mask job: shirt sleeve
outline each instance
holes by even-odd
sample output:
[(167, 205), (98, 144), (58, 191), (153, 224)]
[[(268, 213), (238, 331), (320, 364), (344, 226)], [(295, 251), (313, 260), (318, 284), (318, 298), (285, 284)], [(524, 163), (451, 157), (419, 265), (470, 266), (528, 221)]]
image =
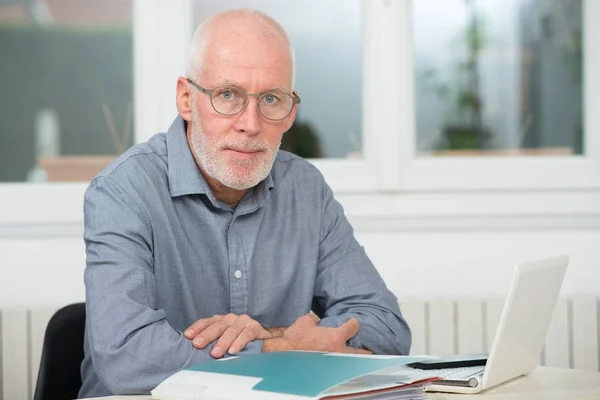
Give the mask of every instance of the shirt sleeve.
[(342, 206), (334, 199), (331, 189), (324, 182), (323, 203), (318, 266), (313, 304), (313, 311), (321, 317), (320, 326), (336, 327), (353, 317), (359, 321), (360, 325), (359, 333), (349, 340), (348, 345), (357, 348), (365, 348), (376, 354), (388, 354), (405, 355), (409, 353), (411, 342), (411, 331), (400, 311), (397, 299), (389, 290), (362, 247), (355, 239), (351, 225), (345, 216)]
[[(209, 353), (212, 346), (202, 350), (195, 349), (187, 338), (170, 326), (164, 310), (158, 307), (153, 269), (153, 250), (152, 227), (147, 212), (143, 205), (109, 177), (99, 177), (91, 183), (85, 194), (84, 205), (84, 236), (87, 260), (84, 277), (86, 288), (86, 329), (89, 335), (92, 362), (96, 373), (104, 386), (111, 394), (146, 394), (168, 376), (186, 367), (213, 359)], [(262, 352), (262, 342), (257, 340), (249, 344), (243, 352)]]

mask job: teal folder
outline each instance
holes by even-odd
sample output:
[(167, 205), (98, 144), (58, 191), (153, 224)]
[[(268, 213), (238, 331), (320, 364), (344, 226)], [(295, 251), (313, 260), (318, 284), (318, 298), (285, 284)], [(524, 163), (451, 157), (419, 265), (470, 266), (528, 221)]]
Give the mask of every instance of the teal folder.
[(315, 397), (329, 389), (355, 378), (391, 367), (400, 366), (423, 359), (423, 357), (395, 357), (383, 358), (375, 356), (367, 356), (355, 357), (329, 353), (290, 351), (282, 352), (255, 354), (241, 356), (231, 359), (217, 360), (191, 367), (187, 370), (194, 371), (263, 378), (253, 390), (288, 394), (309, 397)]

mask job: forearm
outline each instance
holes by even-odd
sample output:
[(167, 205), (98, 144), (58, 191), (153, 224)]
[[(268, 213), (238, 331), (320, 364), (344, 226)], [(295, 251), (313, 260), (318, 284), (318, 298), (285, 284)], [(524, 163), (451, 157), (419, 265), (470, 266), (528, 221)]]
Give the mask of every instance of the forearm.
[[(348, 341), (348, 345), (355, 348), (362, 348), (367, 349), (376, 354), (389, 354), (404, 355), (410, 353), (411, 335), (410, 330), (400, 311), (397, 299), (388, 289), (380, 276), (366, 255), (363, 248), (359, 247), (355, 244), (354, 249), (343, 258), (326, 268), (318, 277), (313, 308), (322, 319), (318, 325), (328, 327), (337, 327), (352, 317), (357, 319), (360, 324), (360, 329), (357, 335)], [(344, 279), (343, 291), (337, 283), (340, 279)]]
[[(351, 318), (356, 318), (360, 324), (360, 331), (347, 342), (350, 347), (367, 349), (376, 354), (388, 354), (405, 355), (409, 353), (411, 342), (411, 332), (400, 311), (397, 299), (387, 288), (385, 284), (361, 249), (358, 249), (346, 258), (346, 263), (339, 263), (328, 268), (319, 278), (319, 286), (313, 308), (322, 318), (318, 325), (326, 327), (337, 327)], [(335, 282), (338, 276), (345, 276), (345, 285), (349, 288), (344, 291), (336, 290)]]
[(409, 353), (411, 342), (411, 333), (409, 327), (399, 313), (383, 309), (363, 306), (353, 308), (351, 312), (338, 315), (332, 315), (324, 318), (319, 322), (319, 326), (330, 327), (335, 327), (339, 326), (351, 318), (356, 318), (360, 324), (360, 332), (347, 342), (350, 347), (366, 349), (376, 354), (387, 354), (406, 355)]
[(353, 316), (360, 322), (360, 331), (347, 342), (351, 347), (364, 348), (378, 354), (408, 354), (411, 341), (410, 331), (400, 312), (396, 297), (390, 292), (364, 250), (354, 238), (353, 230), (345, 216), (341, 205), (333, 199), (333, 194), (330, 188), (326, 186), (325, 193), (326, 201), (324, 205), (317, 278), (314, 293), (313, 310), (324, 319), (318, 325), (336, 328)]
[[(105, 387), (113, 394), (146, 394), (167, 377), (190, 366), (206, 362), (214, 359), (210, 354), (215, 342), (201, 350), (193, 347), (191, 341), (175, 330), (164, 319), (150, 324), (125, 337), (117, 336), (100, 338), (92, 334), (92, 342), (94, 363), (98, 376)], [(262, 341), (257, 340), (247, 344), (242, 353), (258, 353), (262, 351)]]
[(112, 394), (146, 394), (168, 376), (191, 365), (212, 359), (208, 350), (196, 350), (191, 342), (169, 324), (164, 310), (156, 307), (153, 297), (153, 289), (145, 290), (134, 284), (138, 281), (149, 282), (150, 278), (145, 269), (132, 270), (111, 268), (111, 273), (108, 277), (101, 274), (110, 263), (105, 263), (101, 266), (93, 265), (86, 270), (86, 327), (95, 371), (101, 383)]
[(146, 394), (168, 376), (188, 366), (210, 360), (209, 350), (195, 350), (189, 341), (171, 329), (165, 322), (151, 325), (141, 329), (127, 339), (119, 338), (98, 338), (96, 334), (91, 336), (93, 351), (92, 355), (96, 372), (101, 382), (108, 390), (112, 394), (124, 395), (129, 394)]

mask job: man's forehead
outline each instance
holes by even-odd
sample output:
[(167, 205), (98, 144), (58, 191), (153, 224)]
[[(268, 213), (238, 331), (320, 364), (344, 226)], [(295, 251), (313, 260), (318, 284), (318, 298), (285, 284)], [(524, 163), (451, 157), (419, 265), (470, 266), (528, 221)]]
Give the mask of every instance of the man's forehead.
[(213, 20), (209, 27), (210, 36), (216, 38), (233, 34), (238, 35), (270, 37), (282, 37), (282, 30), (266, 19), (252, 14), (225, 14)]
[(199, 72), (199, 76), (206, 86), (209, 82), (212, 86), (229, 84), (247, 90), (251, 90), (246, 86), (251, 82), (260, 83), (261, 90), (278, 89), (288, 91), (292, 76), (292, 62), (289, 55), (276, 49), (268, 50), (237, 47), (238, 48), (222, 47), (218, 49), (207, 49)]
[(282, 37), (267, 37), (248, 35), (241, 33), (235, 33), (211, 38), (206, 44), (204, 51), (204, 57), (216, 61), (241, 60), (256, 61), (262, 60), (266, 57), (285, 60), (290, 57), (290, 47)]
[(258, 56), (269, 54), (270, 57), (285, 58), (290, 56), (290, 47), (284, 33), (269, 24), (259, 20), (246, 18), (230, 20), (227, 24), (221, 23), (222, 24), (213, 23), (207, 33), (204, 51), (205, 51), (205, 57), (223, 59), (241, 57), (251, 57), (254, 53)]

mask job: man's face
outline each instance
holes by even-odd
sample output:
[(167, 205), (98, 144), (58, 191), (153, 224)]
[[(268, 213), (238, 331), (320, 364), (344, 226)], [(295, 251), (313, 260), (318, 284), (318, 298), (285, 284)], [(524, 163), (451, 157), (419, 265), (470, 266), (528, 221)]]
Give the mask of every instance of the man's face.
[[(262, 116), (258, 108), (257, 98), (251, 95), (244, 110), (234, 116), (225, 116), (218, 113), (211, 105), (210, 96), (192, 88), (195, 92), (192, 97), (191, 147), (204, 173), (227, 187), (242, 191), (255, 186), (269, 174), (281, 142), (282, 134), (288, 130), (293, 122), (295, 111), (281, 121), (271, 121)], [(211, 89), (225, 85), (231, 85), (250, 93), (263, 93), (274, 89), (283, 90), (289, 93), (292, 76), (292, 65), (285, 43), (279, 38), (252, 33), (253, 27), (246, 27), (250, 31), (243, 33), (243, 26), (238, 26), (239, 32), (215, 32), (209, 45), (204, 54), (202, 67), (196, 83), (205, 88)]]

